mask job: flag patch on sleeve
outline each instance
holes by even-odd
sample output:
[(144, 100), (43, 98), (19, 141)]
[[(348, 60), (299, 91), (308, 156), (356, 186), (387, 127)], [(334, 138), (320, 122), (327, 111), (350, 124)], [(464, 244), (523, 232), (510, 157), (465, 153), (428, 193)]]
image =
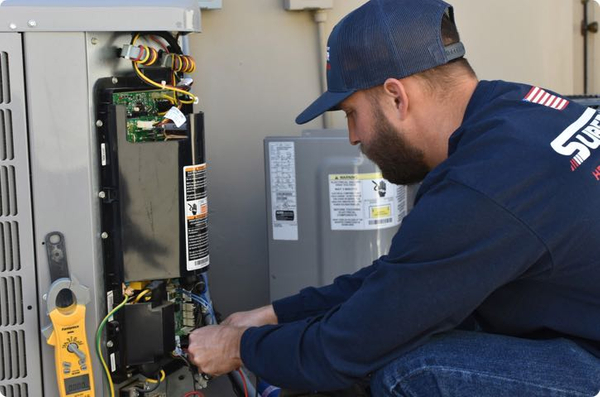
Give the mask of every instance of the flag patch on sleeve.
[(568, 100), (552, 94), (538, 87), (532, 87), (531, 89), (523, 99), (525, 101), (538, 104), (558, 110), (564, 110), (568, 106), (569, 102)]

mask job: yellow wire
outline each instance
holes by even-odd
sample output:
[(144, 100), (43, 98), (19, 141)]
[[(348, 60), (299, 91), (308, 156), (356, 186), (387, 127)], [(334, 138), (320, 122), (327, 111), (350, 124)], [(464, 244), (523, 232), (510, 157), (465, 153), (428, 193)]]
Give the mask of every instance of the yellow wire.
[(147, 289), (138, 294), (137, 296), (134, 300), (133, 303), (138, 303), (143, 296), (151, 292), (149, 289)]
[(196, 101), (196, 96), (187, 91), (174, 87), (165, 84), (164, 86), (152, 80), (147, 77), (142, 73), (137, 65), (137, 62), (134, 61), (133, 64), (134, 69), (140, 78), (149, 84), (158, 88), (165, 89), (183, 94), (189, 97), (193, 101), (192, 103)]
[(143, 64), (146, 62), (147, 62), (151, 55), (151, 50), (146, 46), (140, 46), (140, 48), (144, 47), (145, 54), (144, 58), (136, 62), (138, 62)]
[(161, 95), (160, 98), (166, 99), (170, 101), (171, 104), (176, 104), (176, 99), (167, 95)]
[(165, 380), (166, 375), (163, 369), (162, 371), (161, 369), (160, 374), (161, 375), (160, 380), (150, 379), (152, 378), (146, 378), (146, 382), (151, 383), (159, 383)]

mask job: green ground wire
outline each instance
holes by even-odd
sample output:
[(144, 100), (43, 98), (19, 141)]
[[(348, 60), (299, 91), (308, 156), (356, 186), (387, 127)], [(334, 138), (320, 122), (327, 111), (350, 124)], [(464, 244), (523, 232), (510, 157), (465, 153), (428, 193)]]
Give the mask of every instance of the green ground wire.
[(129, 298), (126, 294), (123, 301), (106, 315), (106, 316), (102, 321), (99, 326), (96, 333), (96, 352), (100, 360), (103, 365), (105, 378), (109, 386), (109, 390), (112, 396), (114, 397), (114, 388), (112, 385), (112, 379), (106, 363), (102, 355), (101, 350), (101, 338), (103, 330), (108, 321), (108, 319), (112, 316), (126, 304)]

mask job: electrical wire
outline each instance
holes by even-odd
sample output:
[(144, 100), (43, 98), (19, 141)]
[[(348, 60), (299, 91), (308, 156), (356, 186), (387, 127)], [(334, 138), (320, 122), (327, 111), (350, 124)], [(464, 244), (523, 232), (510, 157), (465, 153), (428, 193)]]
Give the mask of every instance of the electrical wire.
[(205, 272), (201, 274), (205, 287), (203, 293), (201, 294), (204, 300), (208, 303), (210, 310), (211, 320), (211, 324), (218, 324), (218, 320), (215, 313), (213, 306), (212, 301), (210, 294), (208, 276), (206, 272)]
[(135, 70), (139, 77), (143, 80), (149, 84), (154, 86), (158, 88), (166, 89), (172, 91), (185, 95), (191, 98), (195, 98), (195, 96), (189, 92), (179, 88), (169, 85), (156, 82), (152, 80), (143, 74), (137, 65), (141, 61), (132, 61)]
[[(142, 59), (132, 59), (132, 65), (138, 77), (148, 84), (158, 88), (165, 89), (185, 95), (190, 99), (183, 103), (194, 103), (197, 101), (197, 97), (188, 91), (166, 84), (161, 84), (147, 77), (139, 68), (138, 64), (143, 64), (150, 67), (157, 59), (158, 55), (155, 49), (141, 44), (139, 47), (141, 51), (146, 53)], [(167, 55), (171, 57), (171, 69), (177, 72), (183, 71), (186, 73), (192, 73), (195, 69), (195, 64), (194, 59), (188, 56), (171, 53)], [(133, 38), (131, 43), (133, 46), (140, 36), (139, 32)], [(184, 58), (188, 66), (185, 71), (183, 66), (184, 62)], [(153, 51), (157, 56), (152, 56)]]
[(174, 358), (183, 360), (188, 368), (191, 374), (193, 385), (193, 390), (196, 390), (197, 378), (196, 380), (197, 371), (195, 371), (190, 362), (182, 355), (171, 353), (171, 356)]
[(169, 49), (167, 47), (163, 42), (159, 40), (157, 36), (153, 35), (149, 35), (150, 40), (151, 40), (156, 43), (167, 53), (169, 53)]
[(144, 81), (150, 85), (154, 86), (158, 88), (164, 89), (183, 94), (189, 97), (194, 103), (198, 98), (193, 94), (187, 91), (165, 84), (161, 84), (154, 81), (149, 78), (143, 74), (137, 65), (138, 62), (132, 61), (134, 69), (137, 75)]
[(151, 291), (150, 289), (145, 289), (145, 290), (138, 294), (134, 300), (133, 299), (133, 303), (138, 303), (142, 297), (143, 297), (147, 294), (152, 292)]
[(248, 391), (246, 381), (246, 379), (243, 373), (240, 369), (235, 370), (239, 373), (242, 379), (244, 388), (244, 396), (247, 397), (248, 397)]
[(154, 384), (151, 388), (145, 389), (147, 388), (140, 388), (136, 387), (135, 389), (140, 393), (147, 394), (145, 393), (150, 393), (158, 389), (165, 378), (165, 374), (163, 370), (161, 370), (161, 372), (157, 378), (157, 380), (152, 380), (155, 382), (150, 382), (150, 379), (146, 379), (146, 382), (150, 383), (154, 383)]
[(202, 392), (195, 390), (193, 391), (192, 391), (185, 393), (183, 397), (195, 397), (193, 396), (200, 397), (204, 397), (204, 394)]
[(158, 383), (163, 382), (166, 376), (165, 371), (161, 369), (160, 373), (158, 374), (160, 375), (159, 380), (151, 379), (153, 378), (148, 378), (147, 377), (146, 382), (151, 383)]
[(123, 301), (120, 304), (110, 311), (102, 321), (99, 326), (96, 333), (96, 351), (104, 369), (104, 374), (107, 380), (109, 386), (110, 396), (115, 397), (114, 386), (110, 372), (102, 354), (101, 349), (101, 340), (102, 332), (109, 318), (115, 314), (119, 310), (126, 305), (129, 298), (126, 294)]
[[(181, 53), (183, 52), (181, 48), (178, 43), (179, 34), (175, 37), (171, 34), (167, 32), (159, 31), (148, 31), (143, 33), (145, 37), (146, 36), (157, 36), (165, 40), (170, 48), (169, 52)], [(132, 33), (132, 39), (130, 44), (134, 44), (133, 40), (135, 36), (142, 33), (137, 32)]]
[(192, 300), (194, 302), (198, 304), (204, 308), (208, 313), (210, 317), (211, 324), (216, 324), (216, 317), (211, 302), (210, 302), (200, 295), (197, 295), (185, 290), (181, 289), (180, 291), (185, 294), (189, 296)]

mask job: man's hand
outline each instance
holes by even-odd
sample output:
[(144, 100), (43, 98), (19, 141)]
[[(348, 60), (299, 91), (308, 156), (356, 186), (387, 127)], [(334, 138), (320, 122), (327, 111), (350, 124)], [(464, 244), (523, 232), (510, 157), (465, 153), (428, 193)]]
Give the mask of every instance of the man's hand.
[(272, 305), (268, 305), (260, 308), (248, 311), (233, 313), (221, 323), (225, 325), (231, 325), (241, 327), (257, 327), (270, 324), (277, 324), (278, 320)]
[(240, 355), (240, 344), (242, 335), (246, 328), (228, 325), (210, 325), (195, 330), (190, 334), (188, 352), (188, 356), (192, 363), (197, 366), (201, 373), (217, 376), (230, 372), (241, 367), (242, 363)]

